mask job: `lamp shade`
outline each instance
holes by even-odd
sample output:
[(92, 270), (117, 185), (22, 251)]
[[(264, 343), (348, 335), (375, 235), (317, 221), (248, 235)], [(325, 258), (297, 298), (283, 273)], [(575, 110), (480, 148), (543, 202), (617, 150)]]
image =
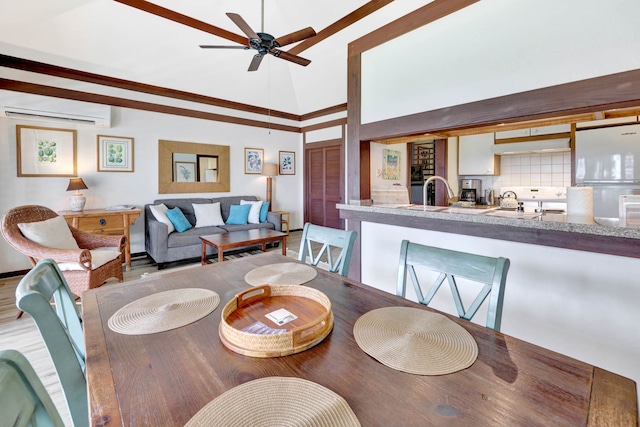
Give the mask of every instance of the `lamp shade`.
[(75, 191), (79, 190), (88, 189), (82, 178), (74, 178), (70, 179), (68, 187), (66, 191)]
[(263, 166), (263, 170), (262, 174), (268, 176), (277, 176), (278, 174), (278, 164), (270, 163), (265, 163)]

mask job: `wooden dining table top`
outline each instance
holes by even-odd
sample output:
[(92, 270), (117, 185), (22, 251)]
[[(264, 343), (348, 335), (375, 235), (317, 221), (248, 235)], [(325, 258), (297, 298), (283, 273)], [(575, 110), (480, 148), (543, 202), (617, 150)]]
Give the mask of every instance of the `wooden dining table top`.
[[(244, 356), (230, 350), (222, 344), (218, 334), (222, 308), (236, 293), (249, 287), (244, 280), (246, 273), (260, 266), (295, 261), (271, 251), (222, 263), (158, 274), (135, 281), (105, 286), (85, 292), (82, 297), (86, 348), (86, 372), (92, 426), (182, 426), (210, 401), (234, 387), (255, 379), (273, 376), (303, 378), (328, 388), (346, 400), (363, 426), (415, 426), (438, 425), (513, 426), (638, 426), (636, 383), (632, 380), (569, 357), (455, 317), (446, 315), (467, 330), (478, 344), (478, 359), (468, 368), (448, 375), (428, 376), (410, 374), (389, 368), (362, 351), (354, 340), (353, 327), (359, 317), (374, 309), (395, 306), (415, 307), (435, 312), (431, 309), (318, 268), (318, 276), (304, 285), (318, 289), (331, 299), (334, 322), (333, 330), (321, 343), (307, 350), (289, 356), (266, 358)], [(192, 287), (211, 289), (220, 295), (220, 305), (209, 315), (191, 324), (164, 332), (145, 335), (124, 335), (111, 331), (107, 325), (109, 318), (124, 305), (157, 292)]]

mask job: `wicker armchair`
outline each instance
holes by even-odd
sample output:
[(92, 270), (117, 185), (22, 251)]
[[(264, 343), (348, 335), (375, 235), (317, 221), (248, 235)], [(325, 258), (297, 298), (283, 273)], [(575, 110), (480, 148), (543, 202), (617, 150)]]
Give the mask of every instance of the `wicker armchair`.
[[(80, 296), (83, 291), (101, 286), (108, 279), (112, 277), (118, 278), (119, 283), (123, 281), (122, 264), (126, 237), (122, 235), (107, 235), (88, 233), (69, 226), (70, 230), (80, 249), (56, 249), (43, 246), (25, 238), (18, 227), (19, 223), (38, 222), (57, 217), (57, 213), (46, 207), (34, 205), (27, 205), (11, 209), (2, 216), (1, 231), (6, 241), (18, 251), (26, 255), (34, 267), (39, 259), (52, 258), (56, 263), (69, 262), (78, 263), (82, 269), (63, 271), (64, 276), (71, 290), (75, 295)], [(91, 265), (91, 250), (107, 247), (116, 248), (122, 255), (92, 270)]]

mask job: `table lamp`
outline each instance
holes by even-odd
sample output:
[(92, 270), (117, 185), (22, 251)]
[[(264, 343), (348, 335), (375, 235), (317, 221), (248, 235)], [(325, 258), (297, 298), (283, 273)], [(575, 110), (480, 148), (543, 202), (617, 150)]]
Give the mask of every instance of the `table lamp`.
[(83, 210), (86, 202), (86, 197), (79, 191), (85, 189), (89, 189), (81, 178), (71, 178), (68, 187), (66, 191), (75, 191), (75, 193), (69, 198), (71, 210), (75, 212), (79, 212)]
[[(267, 176), (267, 180), (266, 201), (271, 202), (272, 194), (272, 177), (278, 175), (278, 171), (279, 165), (271, 163), (265, 163), (263, 166), (263, 170), (262, 175)], [(273, 204), (274, 203), (270, 203), (268, 210), (271, 211), (271, 209)]]

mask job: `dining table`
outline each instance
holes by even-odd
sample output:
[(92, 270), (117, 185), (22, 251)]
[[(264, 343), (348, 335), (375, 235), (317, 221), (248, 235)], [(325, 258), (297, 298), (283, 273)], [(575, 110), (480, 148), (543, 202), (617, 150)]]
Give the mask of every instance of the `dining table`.
[[(638, 426), (637, 386), (633, 380), (587, 363), (425, 306), (316, 267), (317, 276), (303, 285), (319, 290), (330, 299), (334, 328), (320, 343), (306, 350), (280, 357), (251, 357), (231, 350), (221, 342), (219, 331), (223, 306), (237, 294), (249, 288), (244, 276), (258, 267), (296, 261), (273, 251), (220, 263), (152, 274), (137, 280), (102, 287), (84, 292), (82, 298), (86, 355), (86, 370), (91, 426), (183, 426), (202, 408), (218, 396), (249, 381), (269, 377), (295, 377), (319, 384), (345, 399), (362, 426), (425, 426), (429, 425), (494, 426)], [(445, 375), (417, 375), (390, 368), (364, 352), (354, 338), (354, 324), (366, 313), (385, 307), (410, 307), (442, 314), (469, 332), (478, 345), (477, 359), (467, 368)], [(213, 312), (190, 324), (160, 333), (131, 335), (114, 332), (108, 326), (109, 318), (127, 304), (156, 293), (187, 288), (201, 288), (217, 292), (221, 302)]]

